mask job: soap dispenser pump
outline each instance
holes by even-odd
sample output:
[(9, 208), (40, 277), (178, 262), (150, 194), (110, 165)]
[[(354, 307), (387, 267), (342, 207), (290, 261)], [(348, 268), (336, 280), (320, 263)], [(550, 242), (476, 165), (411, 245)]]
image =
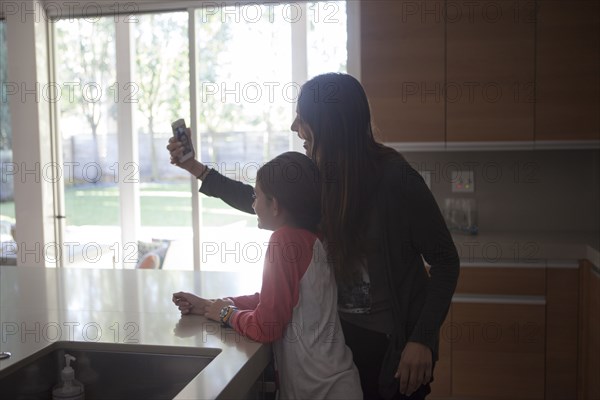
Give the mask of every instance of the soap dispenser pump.
[(76, 358), (69, 354), (65, 354), (65, 362), (66, 366), (61, 370), (61, 381), (52, 390), (53, 400), (84, 400), (84, 387), (79, 381), (75, 380), (75, 376), (74, 369), (70, 366), (70, 362), (76, 360)]

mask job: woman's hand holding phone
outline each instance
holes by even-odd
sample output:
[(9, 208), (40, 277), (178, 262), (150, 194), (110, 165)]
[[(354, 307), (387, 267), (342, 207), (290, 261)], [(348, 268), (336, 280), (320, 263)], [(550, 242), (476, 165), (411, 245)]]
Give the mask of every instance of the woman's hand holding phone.
[(195, 153), (191, 139), (191, 129), (185, 127), (185, 122), (181, 119), (174, 122), (172, 125), (174, 135), (169, 138), (167, 149), (170, 154), (170, 160), (171, 164), (175, 165), (187, 171), (196, 177), (203, 173), (206, 167), (202, 163), (195, 159)]

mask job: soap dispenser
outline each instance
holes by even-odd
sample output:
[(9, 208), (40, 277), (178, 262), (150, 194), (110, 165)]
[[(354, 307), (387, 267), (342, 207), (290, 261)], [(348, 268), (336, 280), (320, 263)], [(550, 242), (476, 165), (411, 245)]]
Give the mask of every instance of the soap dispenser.
[(69, 354), (65, 354), (65, 363), (66, 365), (61, 372), (61, 381), (54, 387), (52, 392), (53, 400), (84, 400), (84, 387), (79, 381), (75, 380), (75, 376), (73, 368), (70, 366), (70, 362), (76, 360), (76, 358)]

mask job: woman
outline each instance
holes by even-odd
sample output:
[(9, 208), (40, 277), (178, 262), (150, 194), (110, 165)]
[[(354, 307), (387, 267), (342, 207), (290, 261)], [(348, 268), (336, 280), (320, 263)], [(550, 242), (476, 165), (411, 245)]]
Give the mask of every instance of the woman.
[(224, 323), (242, 334), (260, 342), (272, 343), (276, 369), (279, 377), (279, 399), (362, 399), (357, 369), (353, 362), (351, 353), (344, 341), (337, 312), (337, 290), (333, 271), (327, 261), (323, 244), (316, 235), (321, 215), (321, 187), (315, 165), (307, 156), (296, 152), (286, 152), (258, 169), (253, 207), (258, 219), (259, 228), (274, 231), (270, 238), (265, 259), (261, 292), (253, 295), (214, 300), (200, 298), (190, 293), (178, 292), (173, 295), (173, 301), (183, 314), (199, 314)]
[[(369, 104), (363, 88), (355, 78), (345, 74), (324, 74), (311, 79), (302, 87), (297, 106), (297, 115), (291, 127), (303, 141), (306, 152), (318, 166), (322, 187), (322, 215), (321, 227), (328, 255), (334, 267), (338, 284), (338, 306), (345, 338), (358, 368), (365, 399), (423, 399), (428, 393), (437, 354), (440, 327), (446, 316), (459, 274), (459, 260), (455, 247), (436, 202), (420, 175), (395, 151), (375, 141), (372, 130)], [(181, 144), (171, 139), (168, 148), (171, 154), (171, 162), (187, 170), (203, 181), (200, 191), (209, 196), (218, 197), (237, 209), (251, 213), (252, 188), (224, 177), (194, 159), (178, 165), (177, 158), (181, 152)], [(429, 275), (425, 269), (423, 259), (430, 265)]]

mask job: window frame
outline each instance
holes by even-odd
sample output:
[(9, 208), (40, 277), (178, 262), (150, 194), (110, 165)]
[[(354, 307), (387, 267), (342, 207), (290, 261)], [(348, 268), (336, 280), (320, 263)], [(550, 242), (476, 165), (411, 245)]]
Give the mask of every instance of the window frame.
[[(216, 6), (214, 1), (177, 1), (169, 2), (153, 0), (141, 3), (95, 2), (95, 8), (90, 8), (91, 2), (76, 3), (64, 1), (48, 3), (34, 2), (32, 6), (41, 8), (42, 18), (35, 21), (29, 21), (35, 30), (44, 29), (44, 35), (31, 34), (17, 42), (14, 38), (20, 35), (7, 34), (7, 43), (12, 41), (12, 48), (19, 46), (19, 55), (28, 52), (37, 55), (33, 61), (37, 75), (46, 75), (49, 82), (54, 82), (54, 52), (53, 21), (62, 18), (92, 17), (111, 15), (115, 17), (115, 41), (117, 45), (117, 81), (130, 81), (133, 59), (131, 55), (131, 26), (126, 21), (137, 13), (159, 13), (177, 11), (188, 12), (190, 91), (190, 126), (195, 134), (192, 140), (200, 154), (197, 116), (195, 111), (198, 104), (196, 74), (196, 12), (199, 8)], [(64, 221), (64, 199), (60, 198), (62, 179), (56, 179), (50, 192), (43, 178), (33, 190), (29, 185), (15, 185), (15, 198), (25, 198), (35, 194), (32, 200), (16, 206), (16, 214), (28, 214), (36, 219), (21, 231), (31, 242), (46, 244), (53, 241), (58, 249), (63, 248), (62, 237)], [(51, 144), (51, 151), (42, 150), (34, 161), (43, 164), (42, 159), (60, 163), (60, 153), (58, 149), (57, 104), (49, 104), (45, 110), (38, 110), (49, 122), (50, 139), (44, 127), (37, 123), (30, 137), (12, 144), (18, 154), (26, 152), (24, 142), (34, 140), (40, 148), (47, 139)], [(125, 184), (120, 181), (121, 243), (135, 243), (140, 225), (139, 184)], [(307, 60), (307, 29), (306, 9), (308, 1), (293, 2), (285, 0), (276, 4), (294, 3), (303, 10), (301, 23), (292, 23), (292, 78), (294, 82), (306, 82), (308, 73)], [(348, 57), (347, 66), (348, 73), (360, 80), (360, 2), (346, 0)], [(118, 107), (119, 159), (137, 159), (138, 149), (137, 136), (133, 129), (133, 104), (120, 102)], [(201, 269), (201, 201), (199, 193), (199, 181), (190, 176), (192, 200), (193, 259), (195, 272)], [(20, 110), (14, 110), (11, 102), (11, 115), (14, 122), (36, 105), (15, 105)], [(64, 257), (53, 257), (59, 262), (51, 262), (44, 256), (41, 261), (27, 264), (63, 267)], [(303, 151), (301, 140), (291, 135), (290, 150)], [(42, 43), (45, 49), (46, 60), (40, 60), (36, 51)], [(240, 1), (219, 1), (218, 6), (240, 5)], [(18, 25), (20, 16), (13, 16), (12, 28)], [(295, 114), (295, 106), (290, 108), (290, 124)], [(260, 1), (248, 4), (273, 4), (272, 2)], [(39, 230), (40, 219), (44, 228), (37, 234), (34, 229)], [(54, 204), (51, 211), (46, 209), (50, 201)], [(128, 5), (136, 7), (132, 9), (122, 8)]]

